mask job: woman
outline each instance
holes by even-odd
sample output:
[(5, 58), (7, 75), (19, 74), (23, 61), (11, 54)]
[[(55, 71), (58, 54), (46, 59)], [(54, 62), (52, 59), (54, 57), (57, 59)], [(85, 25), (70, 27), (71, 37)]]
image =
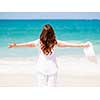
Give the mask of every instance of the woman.
[(56, 61), (55, 48), (56, 46), (61, 47), (71, 47), (75, 48), (76, 47), (81, 48), (85, 48), (89, 47), (89, 44), (85, 43), (79, 44), (71, 43), (63, 42), (65, 41), (56, 40), (56, 38), (53, 28), (48, 24), (44, 26), (39, 39), (38, 39), (34, 41), (30, 41), (32, 42), (18, 44), (14, 43), (8, 46), (9, 48), (24, 47), (33, 47), (33, 48), (37, 46), (38, 46), (40, 50), (39, 50), (40, 52), (38, 60), (36, 66), (37, 67), (38, 83), (39, 86), (56, 86), (56, 81), (57, 77), (58, 67)]

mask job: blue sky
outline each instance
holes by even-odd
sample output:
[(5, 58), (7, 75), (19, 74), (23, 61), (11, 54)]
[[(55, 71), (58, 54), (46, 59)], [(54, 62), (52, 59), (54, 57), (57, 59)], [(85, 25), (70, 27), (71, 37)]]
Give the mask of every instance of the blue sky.
[(0, 19), (100, 19), (100, 13), (98, 12), (0, 12)]

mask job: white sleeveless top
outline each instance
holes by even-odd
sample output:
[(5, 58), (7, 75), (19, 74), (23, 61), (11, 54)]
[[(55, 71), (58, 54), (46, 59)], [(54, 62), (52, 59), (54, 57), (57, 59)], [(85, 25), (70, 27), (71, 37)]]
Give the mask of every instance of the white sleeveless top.
[(55, 48), (52, 49), (52, 54), (51, 55), (49, 54), (50, 55), (45, 55), (41, 49), (40, 46), (40, 40), (38, 39), (32, 42), (34, 43), (34, 44), (39, 47), (39, 55), (38, 59), (36, 63), (36, 67), (37, 71), (47, 75), (53, 74), (57, 73), (58, 68), (56, 62)]

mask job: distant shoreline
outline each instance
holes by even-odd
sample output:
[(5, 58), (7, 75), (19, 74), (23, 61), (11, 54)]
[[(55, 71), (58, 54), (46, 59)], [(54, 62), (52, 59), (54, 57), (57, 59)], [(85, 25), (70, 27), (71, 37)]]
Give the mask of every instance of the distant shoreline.
[(83, 21), (87, 20), (85, 21), (94, 20), (95, 21), (96, 20), (100, 21), (100, 19), (0, 19), (1, 20), (32, 20), (30, 21), (34, 20), (32, 21), (37, 20), (85, 20)]

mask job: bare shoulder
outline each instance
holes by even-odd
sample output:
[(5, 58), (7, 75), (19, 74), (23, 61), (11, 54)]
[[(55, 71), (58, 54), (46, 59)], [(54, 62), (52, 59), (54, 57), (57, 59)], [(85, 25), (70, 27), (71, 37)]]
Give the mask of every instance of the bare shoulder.
[(68, 47), (68, 45), (69, 43), (65, 41), (59, 40), (57, 40), (57, 46), (60, 47)]
[(62, 42), (61, 40), (57, 40), (57, 46), (60, 47)]
[(37, 39), (31, 42), (34, 43), (36, 45), (38, 45), (40, 40), (41, 39)]

